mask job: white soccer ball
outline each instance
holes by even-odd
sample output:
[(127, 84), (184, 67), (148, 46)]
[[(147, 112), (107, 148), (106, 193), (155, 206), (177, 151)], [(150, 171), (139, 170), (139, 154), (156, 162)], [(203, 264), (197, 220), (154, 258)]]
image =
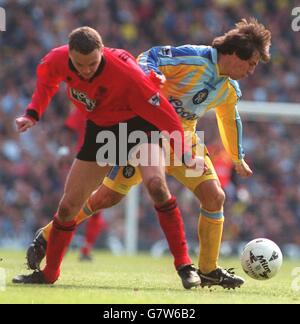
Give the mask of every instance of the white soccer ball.
[(279, 247), (272, 241), (268, 239), (263, 238), (259, 238), (251, 241), (245, 246), (243, 251), (241, 255), (241, 264), (244, 271), (252, 278), (258, 280), (266, 280), (271, 278), (275, 276), (279, 270), (282, 264), (282, 253)]

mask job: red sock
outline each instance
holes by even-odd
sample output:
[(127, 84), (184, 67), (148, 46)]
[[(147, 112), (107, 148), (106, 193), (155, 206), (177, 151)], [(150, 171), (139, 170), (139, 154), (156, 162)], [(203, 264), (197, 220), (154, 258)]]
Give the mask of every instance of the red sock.
[(85, 255), (89, 255), (91, 250), (95, 243), (97, 238), (105, 228), (106, 224), (101, 212), (99, 212), (88, 219), (87, 226), (86, 225), (85, 241), (83, 246), (81, 249), (81, 253)]
[(46, 265), (43, 271), (44, 276), (45, 280), (49, 283), (54, 283), (58, 278), (60, 274), (60, 267), (65, 253), (71, 241), (75, 231), (76, 224), (75, 220), (68, 222), (62, 222), (55, 216), (53, 221), (53, 225), (50, 234), (47, 245), (46, 258)]
[(186, 264), (191, 264), (192, 262), (188, 254), (188, 248), (186, 239), (185, 235), (184, 226), (181, 214), (179, 209), (177, 206), (176, 197), (173, 196), (169, 201), (162, 205), (154, 206), (157, 211), (161, 227), (163, 230), (169, 245), (169, 247), (174, 258), (174, 264), (177, 270), (179, 266)]

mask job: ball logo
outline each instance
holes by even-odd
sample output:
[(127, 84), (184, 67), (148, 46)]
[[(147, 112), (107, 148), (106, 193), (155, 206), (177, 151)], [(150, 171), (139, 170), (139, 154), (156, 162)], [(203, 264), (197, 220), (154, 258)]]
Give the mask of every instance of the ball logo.
[[(257, 266), (257, 270), (260, 270), (261, 268), (261, 266), (264, 270), (263, 272), (258, 275), (264, 278), (268, 278), (268, 273), (271, 273), (271, 271), (268, 265), (268, 263), (266, 259), (265, 259), (263, 255), (259, 255), (255, 256), (251, 250), (249, 254), (250, 256), (250, 262), (251, 264), (258, 261), (260, 264), (261, 265)], [(269, 261), (273, 260), (272, 257)], [(274, 253), (276, 253), (275, 251)], [(277, 257), (278, 259), (278, 256)]]
[(193, 99), (193, 103), (196, 105), (200, 104), (206, 100), (208, 96), (209, 91), (207, 90), (209, 89), (203, 89), (201, 90), (194, 95)]
[(269, 258), (269, 262), (272, 261), (273, 261), (279, 258), (279, 256), (277, 252), (275, 251), (273, 251), (273, 253), (270, 259)]
[(260, 255), (258, 256), (257, 257), (257, 258), (261, 265), (264, 270), (263, 272), (259, 274), (261, 277), (265, 278), (269, 278), (268, 275), (268, 273), (271, 273), (271, 271), (269, 267), (268, 262), (264, 257), (265, 256)]

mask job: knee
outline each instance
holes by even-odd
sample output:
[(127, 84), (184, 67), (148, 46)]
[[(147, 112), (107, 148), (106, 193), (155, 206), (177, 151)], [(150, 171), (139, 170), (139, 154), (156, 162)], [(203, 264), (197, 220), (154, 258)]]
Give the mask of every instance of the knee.
[(78, 213), (80, 209), (80, 205), (77, 203), (72, 201), (65, 198), (63, 198), (60, 203), (58, 209), (58, 216), (59, 220), (63, 222), (70, 221), (75, 218), (76, 214)]
[(156, 177), (151, 178), (146, 184), (147, 189), (151, 197), (156, 204), (163, 203), (168, 200), (170, 195), (165, 179), (156, 176)]
[(213, 211), (220, 210), (222, 209), (226, 198), (224, 190), (220, 187), (219, 187), (215, 190), (207, 197), (209, 199), (203, 199), (205, 200), (200, 203), (202, 203), (202, 207), (205, 209)]
[(222, 207), (224, 204), (225, 203), (226, 195), (224, 191), (220, 186), (216, 194), (216, 197), (215, 198), (218, 203), (218, 205)]

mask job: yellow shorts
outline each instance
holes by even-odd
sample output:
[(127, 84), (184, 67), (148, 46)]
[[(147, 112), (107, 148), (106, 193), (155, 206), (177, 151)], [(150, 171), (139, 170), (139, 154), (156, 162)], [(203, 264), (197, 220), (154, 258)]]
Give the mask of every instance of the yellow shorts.
[[(139, 184), (142, 182), (141, 174), (139, 169), (129, 165), (124, 167), (115, 166), (106, 177), (103, 182), (103, 184), (112, 190), (124, 195), (126, 195), (130, 190), (132, 186)], [(176, 166), (166, 167), (166, 173), (172, 176), (178, 180), (181, 184), (193, 192), (194, 192), (198, 185), (205, 181), (210, 180), (219, 180), (215, 170), (208, 153), (206, 153), (205, 158), (205, 162), (208, 168), (208, 169), (202, 176), (198, 177), (186, 177), (187, 167), (184, 165), (180, 166)]]

